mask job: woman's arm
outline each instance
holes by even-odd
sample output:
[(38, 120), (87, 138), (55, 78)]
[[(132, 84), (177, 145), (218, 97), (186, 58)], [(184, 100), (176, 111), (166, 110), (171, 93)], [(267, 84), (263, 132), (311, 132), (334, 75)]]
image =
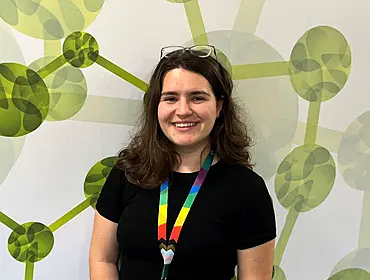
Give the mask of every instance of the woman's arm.
[(261, 245), (251, 248), (243, 250), (238, 250), (237, 257), (238, 255), (238, 280), (272, 280), (273, 269), (274, 253), (275, 242), (276, 241), (272, 240)]
[(102, 216), (96, 211), (95, 214), (94, 223), (91, 242), (90, 251), (89, 261), (90, 273), (90, 280), (119, 280), (117, 264), (119, 253), (119, 248), (116, 236), (117, 227), (116, 223), (110, 221)]

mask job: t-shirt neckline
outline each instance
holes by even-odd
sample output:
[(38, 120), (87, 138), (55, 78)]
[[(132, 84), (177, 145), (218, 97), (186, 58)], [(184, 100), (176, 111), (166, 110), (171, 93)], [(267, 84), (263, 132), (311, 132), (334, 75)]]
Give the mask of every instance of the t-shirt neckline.
[[(200, 170), (196, 170), (198, 171), (186, 172), (172, 171), (174, 175), (179, 176), (190, 176), (198, 174)], [(219, 159), (216, 163), (212, 164), (210, 168), (210, 171), (221, 164), (222, 160), (223, 159)]]

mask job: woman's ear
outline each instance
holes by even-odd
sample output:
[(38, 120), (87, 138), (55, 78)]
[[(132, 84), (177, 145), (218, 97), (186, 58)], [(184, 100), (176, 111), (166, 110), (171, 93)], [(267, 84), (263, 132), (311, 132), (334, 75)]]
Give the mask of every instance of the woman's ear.
[(224, 98), (222, 94), (219, 100), (217, 100), (216, 105), (217, 117), (219, 117), (220, 112), (221, 112), (224, 100)]

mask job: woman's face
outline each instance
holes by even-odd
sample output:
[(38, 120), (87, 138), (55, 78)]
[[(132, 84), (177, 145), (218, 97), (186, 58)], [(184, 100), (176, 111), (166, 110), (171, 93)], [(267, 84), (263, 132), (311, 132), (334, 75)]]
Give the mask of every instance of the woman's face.
[(158, 118), (161, 129), (168, 139), (181, 149), (202, 146), (208, 143), (210, 133), (222, 107), (222, 101), (217, 101), (209, 83), (206, 78), (196, 73), (185, 70), (181, 68), (177, 68), (170, 71), (165, 75), (163, 83), (160, 101), (158, 107)]

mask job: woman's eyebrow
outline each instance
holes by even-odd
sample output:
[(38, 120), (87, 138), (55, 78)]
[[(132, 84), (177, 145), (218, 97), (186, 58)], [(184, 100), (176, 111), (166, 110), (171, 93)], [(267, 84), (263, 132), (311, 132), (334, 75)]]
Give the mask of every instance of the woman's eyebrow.
[[(207, 92), (203, 90), (191, 90), (193, 91), (188, 91), (187, 94), (192, 95), (206, 95), (210, 96), (211, 95)], [(174, 91), (166, 91), (162, 92), (162, 95), (178, 95), (178, 92)]]

